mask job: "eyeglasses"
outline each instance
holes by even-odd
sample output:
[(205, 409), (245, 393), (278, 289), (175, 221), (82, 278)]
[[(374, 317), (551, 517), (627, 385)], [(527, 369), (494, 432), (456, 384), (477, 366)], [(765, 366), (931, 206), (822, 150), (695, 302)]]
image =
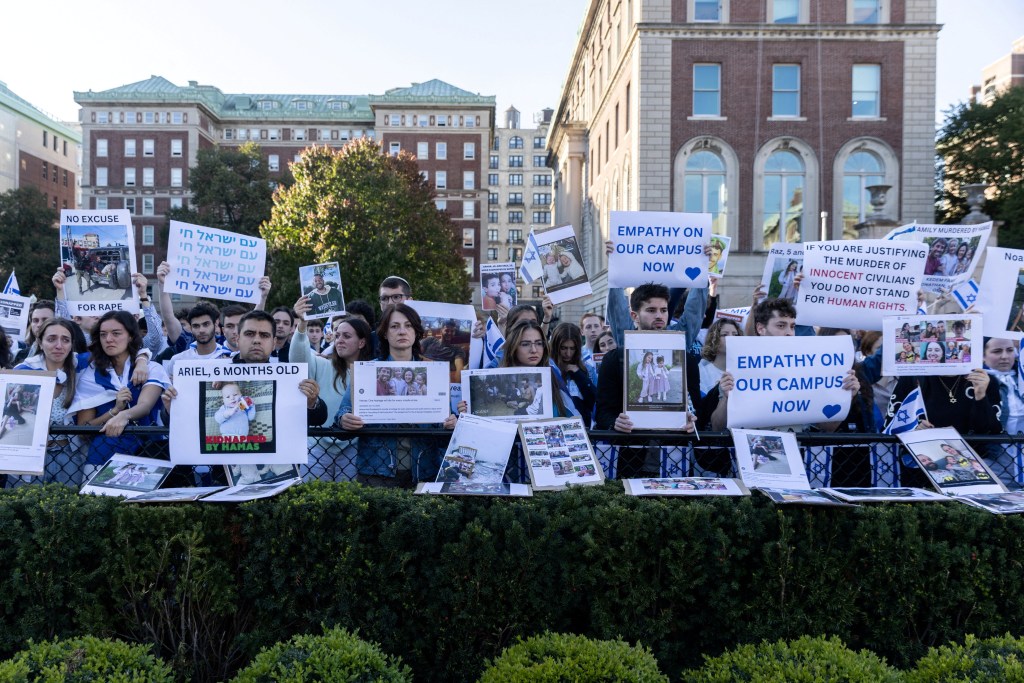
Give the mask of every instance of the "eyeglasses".
[(545, 348), (545, 341), (523, 341), (519, 343), (519, 348), (522, 349), (527, 350), (531, 348)]
[(395, 304), (403, 302), (407, 298), (405, 294), (399, 293), (397, 294), (387, 295), (383, 295), (379, 297), (379, 302), (382, 304), (395, 303)]

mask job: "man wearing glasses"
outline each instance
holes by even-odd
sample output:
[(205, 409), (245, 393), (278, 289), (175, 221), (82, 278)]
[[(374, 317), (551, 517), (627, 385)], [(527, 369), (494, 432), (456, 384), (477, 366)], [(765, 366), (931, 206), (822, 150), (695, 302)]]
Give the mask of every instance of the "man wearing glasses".
[(398, 276), (389, 276), (383, 280), (379, 287), (379, 302), (382, 313), (388, 306), (404, 302), (413, 298), (411, 294), (411, 286), (405, 279)]

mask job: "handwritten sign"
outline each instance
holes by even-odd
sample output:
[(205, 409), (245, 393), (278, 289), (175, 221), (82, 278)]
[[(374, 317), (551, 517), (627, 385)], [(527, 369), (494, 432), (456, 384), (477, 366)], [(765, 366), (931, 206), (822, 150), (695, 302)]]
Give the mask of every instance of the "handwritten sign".
[(845, 373), (853, 366), (854, 354), (851, 337), (845, 335), (829, 337), (729, 337), (726, 370), (733, 375), (736, 384), (728, 397), (727, 427), (758, 428), (811, 424), (843, 420), (850, 409), (851, 393), (842, 388)]
[(916, 299), (928, 250), (920, 243), (879, 240), (809, 242), (804, 244), (804, 280), (800, 286), (796, 303), (799, 324), (852, 329), (882, 330), (882, 317), (889, 315), (910, 315), (916, 312)]
[(266, 257), (266, 242), (262, 239), (171, 220), (170, 224), (167, 257), (171, 270), (166, 279), (165, 292), (258, 304), (261, 296), (257, 283), (264, 274)]
[(608, 269), (609, 287), (629, 287), (653, 281), (672, 287), (707, 287), (709, 262), (703, 248), (709, 245), (712, 235), (710, 214), (701, 214), (666, 212), (626, 212), (612, 211), (610, 215), (610, 239), (614, 244), (614, 252), (609, 256)]

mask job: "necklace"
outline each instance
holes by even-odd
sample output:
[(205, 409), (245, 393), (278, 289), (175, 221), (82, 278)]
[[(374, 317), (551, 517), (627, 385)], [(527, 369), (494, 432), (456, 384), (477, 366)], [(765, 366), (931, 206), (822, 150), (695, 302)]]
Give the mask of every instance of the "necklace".
[(939, 381), (943, 388), (947, 390), (949, 402), (953, 404), (957, 403), (957, 399), (954, 395), (954, 391), (957, 387), (961, 378), (958, 376), (954, 381), (951, 387), (945, 384), (941, 377), (936, 377)]

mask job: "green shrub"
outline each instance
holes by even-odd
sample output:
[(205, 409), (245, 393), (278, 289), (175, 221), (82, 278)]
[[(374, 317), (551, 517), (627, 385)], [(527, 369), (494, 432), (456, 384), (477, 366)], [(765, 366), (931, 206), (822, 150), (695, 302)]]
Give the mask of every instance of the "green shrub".
[(240, 671), (235, 679), (235, 683), (351, 683), (367, 681), (382, 683), (411, 683), (411, 671), (399, 658), (386, 655), (376, 646), (343, 629), (335, 627), (318, 636), (310, 635), (298, 635), (285, 642), (276, 644), (260, 652), (251, 664)]
[(668, 678), (659, 671), (657, 662), (649, 650), (620, 640), (595, 640), (580, 635), (545, 633), (519, 642), (506, 650), (488, 666), (480, 679), (480, 683), (552, 683), (567, 681), (643, 683), (648, 682), (667, 682)]
[(954, 643), (929, 650), (928, 654), (919, 660), (916, 668), (906, 673), (907, 683), (929, 683), (936, 682), (993, 683), (1002, 682), (1019, 683), (1024, 681), (1024, 640), (1007, 635), (980, 640), (968, 634), (963, 644)]
[(131, 645), (122, 641), (85, 636), (66, 640), (47, 641), (35, 644), (29, 642), (29, 647), (0, 665), (0, 681), (30, 681), (34, 683), (95, 683), (101, 681), (105, 683), (171, 683), (174, 679), (168, 665), (151, 654), (149, 649), (140, 645)]
[(682, 673), (684, 683), (729, 683), (743, 681), (762, 683), (863, 683), (900, 682), (901, 675), (876, 655), (867, 651), (855, 652), (846, 647), (840, 639), (804, 636), (794, 641), (763, 642), (757, 645), (743, 645), (720, 656), (706, 659), (703, 667)]

